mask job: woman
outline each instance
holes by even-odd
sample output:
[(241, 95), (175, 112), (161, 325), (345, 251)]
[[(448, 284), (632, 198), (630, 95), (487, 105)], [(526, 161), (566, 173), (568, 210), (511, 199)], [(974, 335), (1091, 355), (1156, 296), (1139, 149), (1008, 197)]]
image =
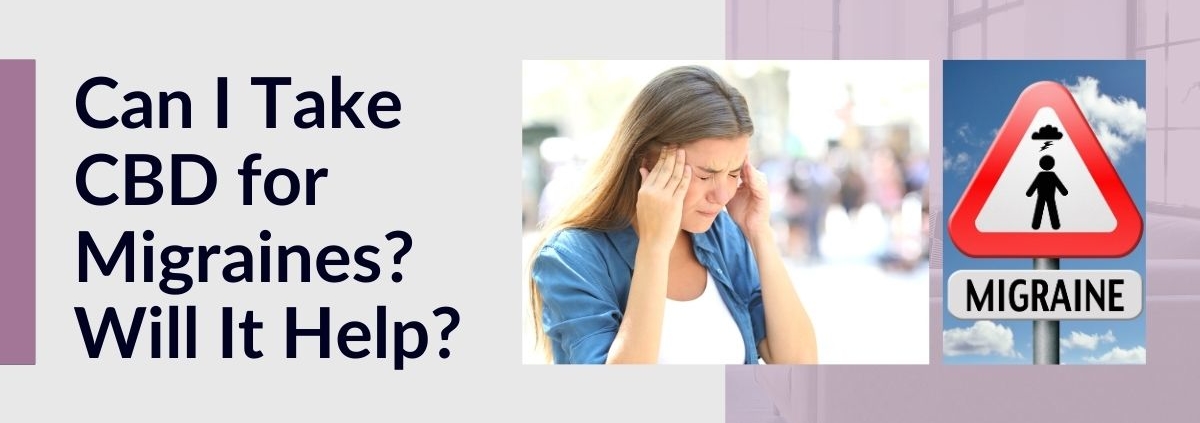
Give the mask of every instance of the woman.
[(748, 162), (748, 146), (753, 127), (744, 97), (709, 69), (693, 66), (670, 69), (653, 79), (634, 100), (606, 151), (599, 158), (584, 190), (545, 225), (546, 238), (534, 249), (531, 261), (531, 298), (539, 340), (549, 342), (555, 363), (758, 363), (760, 356), (766, 363), (816, 363), (816, 348), (812, 326), (784, 267), (769, 221), (768, 193), (764, 176)]

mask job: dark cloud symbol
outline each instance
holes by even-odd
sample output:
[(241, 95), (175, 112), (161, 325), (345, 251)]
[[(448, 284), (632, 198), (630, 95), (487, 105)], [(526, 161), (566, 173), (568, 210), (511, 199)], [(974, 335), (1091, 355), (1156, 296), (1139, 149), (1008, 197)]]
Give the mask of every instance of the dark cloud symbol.
[(1032, 140), (1058, 140), (1063, 138), (1063, 134), (1055, 127), (1051, 125), (1045, 125), (1032, 135)]

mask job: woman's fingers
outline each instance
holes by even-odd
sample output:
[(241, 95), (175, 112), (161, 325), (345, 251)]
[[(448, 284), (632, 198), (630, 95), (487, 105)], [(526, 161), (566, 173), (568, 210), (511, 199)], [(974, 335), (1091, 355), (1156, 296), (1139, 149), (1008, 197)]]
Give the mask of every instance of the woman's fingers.
[(692, 177), (692, 166), (684, 164), (686, 165), (681, 166), (685, 169), (682, 173), (681, 180), (675, 189), (674, 194), (676, 196), (681, 197), (685, 195), (687, 191), (691, 181)]
[(679, 172), (682, 172), (682, 159), (683, 149), (672, 148), (663, 153), (667, 157), (663, 165), (663, 173), (660, 178), (661, 187), (670, 191), (678, 182)]
[(652, 186), (657, 186), (661, 184), (663, 179), (665, 179), (663, 174), (664, 164), (667, 159), (667, 147), (663, 146), (654, 165), (650, 170), (650, 175), (649, 180), (645, 181)]
[(652, 174), (651, 179), (652, 186), (663, 188), (667, 187), (674, 171), (678, 152), (676, 147), (668, 146), (664, 146), (660, 152), (659, 157), (654, 169), (650, 170)]
[(755, 188), (761, 192), (765, 196), (767, 189), (767, 182), (765, 174), (751, 165), (750, 168), (751, 173), (754, 175), (754, 183)]
[(664, 188), (673, 193), (681, 181), (685, 166), (685, 152), (681, 149), (676, 149), (673, 153), (673, 159), (670, 164), (671, 169), (669, 178), (666, 182)]
[(744, 166), (742, 174), (742, 183), (738, 191), (744, 190), (754, 197), (760, 199), (764, 199), (768, 197), (768, 192), (766, 176), (752, 165), (748, 161)]
[(674, 194), (680, 194), (686, 191), (691, 179), (693, 170), (686, 163), (686, 151), (680, 148), (664, 146), (652, 170), (647, 171), (643, 168), (638, 169), (642, 176), (643, 185), (660, 188)]
[(743, 179), (743, 185), (753, 190), (757, 190), (760, 189), (763, 182), (762, 177), (749, 161), (747, 160), (742, 171)]

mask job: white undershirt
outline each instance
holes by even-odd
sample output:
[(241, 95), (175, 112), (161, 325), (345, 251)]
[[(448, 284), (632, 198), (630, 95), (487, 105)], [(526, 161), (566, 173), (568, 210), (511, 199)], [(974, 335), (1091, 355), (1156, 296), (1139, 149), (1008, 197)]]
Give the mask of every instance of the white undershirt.
[(685, 302), (666, 299), (658, 363), (663, 364), (742, 364), (745, 359), (745, 348), (741, 333), (718, 291), (710, 273), (701, 296)]

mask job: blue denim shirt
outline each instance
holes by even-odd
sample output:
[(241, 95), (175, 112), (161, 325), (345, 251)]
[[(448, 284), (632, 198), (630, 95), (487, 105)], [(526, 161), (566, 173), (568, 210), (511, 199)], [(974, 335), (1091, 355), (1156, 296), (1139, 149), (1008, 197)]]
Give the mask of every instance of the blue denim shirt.
[[(567, 229), (552, 235), (538, 253), (531, 270), (543, 303), (542, 317), (543, 327), (549, 337), (555, 363), (603, 364), (618, 331), (629, 294), (638, 241), (631, 225), (616, 230), (604, 232), (579, 229)], [(765, 322), (758, 268), (746, 239), (740, 229), (726, 212), (722, 210), (708, 231), (692, 235), (695, 255), (712, 276), (720, 294), (741, 332), (745, 349), (745, 364), (758, 364), (757, 344), (765, 337)]]

